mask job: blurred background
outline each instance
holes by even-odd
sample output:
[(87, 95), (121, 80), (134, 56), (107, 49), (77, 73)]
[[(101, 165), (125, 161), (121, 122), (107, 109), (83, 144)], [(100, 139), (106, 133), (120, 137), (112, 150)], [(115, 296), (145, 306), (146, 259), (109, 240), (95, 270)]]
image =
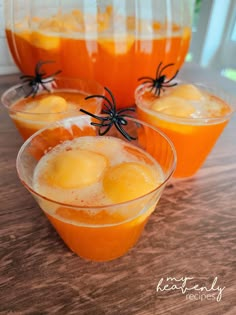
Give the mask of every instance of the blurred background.
[[(186, 64), (192, 64), (199, 65), (204, 68), (213, 70), (232, 81), (236, 81), (236, 0), (195, 0), (195, 6), (193, 24), (193, 32), (190, 50), (186, 59)], [(14, 64), (7, 47), (4, 29), (3, 0), (0, 0), (0, 75), (15, 73), (19, 72)]]

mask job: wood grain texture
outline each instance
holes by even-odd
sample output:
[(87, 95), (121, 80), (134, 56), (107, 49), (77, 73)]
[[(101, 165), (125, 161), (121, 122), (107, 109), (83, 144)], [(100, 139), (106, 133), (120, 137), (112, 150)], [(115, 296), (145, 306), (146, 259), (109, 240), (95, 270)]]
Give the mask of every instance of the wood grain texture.
[[(166, 189), (156, 210), (151, 217), (139, 242), (128, 254), (121, 258), (107, 263), (96, 263), (83, 260), (70, 252), (60, 239), (30, 195), (18, 180), (15, 168), (15, 160), (22, 141), (2, 105), (0, 111), (0, 259), (0, 314), (30, 314), (129, 315), (232, 315), (236, 314), (235, 296), (236, 288), (236, 162), (236, 119), (235, 114), (204, 165), (195, 177), (185, 180), (172, 180)], [(218, 277), (218, 285), (225, 288), (220, 302), (210, 300), (196, 301), (188, 300), (180, 291), (156, 292), (156, 287), (159, 280), (169, 276), (177, 278), (184, 277), (194, 277), (196, 282), (209, 287), (216, 276)], [(1, 93), (16, 80), (15, 76), (0, 78)]]

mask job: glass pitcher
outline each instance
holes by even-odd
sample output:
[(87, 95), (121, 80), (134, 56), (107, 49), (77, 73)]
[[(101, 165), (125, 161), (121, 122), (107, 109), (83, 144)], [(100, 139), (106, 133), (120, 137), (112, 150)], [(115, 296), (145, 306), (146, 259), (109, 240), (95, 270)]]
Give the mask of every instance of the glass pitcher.
[(54, 62), (44, 66), (48, 74), (62, 69), (62, 75), (68, 77), (78, 77), (95, 80), (112, 90), (117, 102), (117, 107), (126, 107), (134, 104), (134, 91), (138, 84), (138, 78), (145, 76), (155, 77), (157, 67), (161, 61), (163, 65), (174, 64), (165, 70), (165, 75), (173, 76), (182, 65), (184, 61), (190, 45), (192, 16), (194, 4), (194, 0), (81, 0), (5, 0), (5, 27), (8, 45), (15, 63), (24, 74), (33, 75), (36, 63), (40, 60), (50, 60)]

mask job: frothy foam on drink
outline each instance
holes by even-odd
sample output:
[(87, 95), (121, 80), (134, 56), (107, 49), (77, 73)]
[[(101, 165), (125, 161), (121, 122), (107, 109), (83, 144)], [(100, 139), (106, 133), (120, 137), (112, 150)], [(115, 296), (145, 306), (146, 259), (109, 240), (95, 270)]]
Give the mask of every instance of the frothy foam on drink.
[(148, 108), (150, 107), (153, 110), (170, 116), (184, 118), (212, 118), (223, 117), (231, 112), (230, 107), (221, 99), (217, 97), (190, 84), (181, 84), (173, 88), (166, 90), (162, 93), (161, 97), (157, 97), (149, 96), (148, 93), (143, 95), (143, 105)]
[[(155, 179), (155, 187), (163, 182), (163, 174), (161, 169), (157, 162), (147, 153), (140, 149), (119, 139), (111, 137), (93, 137), (88, 136), (77, 138), (71, 141), (67, 141), (57, 146), (43, 157), (41, 159), (35, 169), (33, 181), (33, 188), (40, 194), (62, 203), (68, 203), (73, 205), (88, 206), (100, 206), (114, 203), (108, 196), (104, 190), (102, 177), (97, 181), (85, 187), (66, 189), (60, 187), (56, 187), (49, 184), (46, 179), (50, 171), (51, 165), (51, 161), (56, 157), (68, 150), (86, 150), (95, 154), (101, 154), (108, 162), (108, 167), (112, 167), (127, 162), (132, 162), (139, 163), (151, 171)], [(68, 172), (73, 172), (73, 165), (68, 165)]]

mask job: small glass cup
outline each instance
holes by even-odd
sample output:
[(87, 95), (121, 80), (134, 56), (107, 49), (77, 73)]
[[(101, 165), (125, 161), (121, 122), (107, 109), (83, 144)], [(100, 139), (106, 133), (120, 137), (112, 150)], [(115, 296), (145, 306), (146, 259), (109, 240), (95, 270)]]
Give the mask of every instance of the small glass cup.
[[(73, 78), (55, 77), (53, 82), (49, 88), (51, 92), (48, 92), (44, 89), (41, 88), (35, 96), (31, 95), (27, 97), (25, 96), (31, 91), (32, 87), (30, 87), (29, 83), (18, 84), (10, 88), (4, 92), (1, 98), (1, 102), (7, 109), (13, 121), (24, 140), (28, 139), (31, 135), (48, 124), (65, 118), (81, 115), (80, 108), (82, 108), (92, 113), (96, 114), (100, 113), (102, 105), (102, 98), (93, 98), (89, 100), (84, 100), (85, 97), (90, 95), (97, 94), (104, 95), (105, 93), (104, 88), (96, 81), (79, 78)], [(44, 100), (43, 106), (46, 106), (41, 110), (34, 112), (29, 109), (31, 105), (37, 106), (38, 102)], [(61, 98), (53, 99), (53, 109), (49, 112), (48, 108), (50, 107), (49, 102), (52, 102), (51, 96), (57, 96), (62, 97), (65, 101), (61, 105)], [(65, 104), (69, 105), (65, 109), (60, 106)], [(43, 97), (48, 97), (44, 99)]]
[[(98, 261), (106, 261), (114, 259), (123, 255), (136, 243), (149, 217), (154, 210), (159, 199), (167, 182), (171, 177), (176, 165), (176, 156), (174, 147), (170, 140), (159, 130), (149, 125), (134, 118), (127, 118), (128, 125), (123, 128), (128, 128), (129, 134), (137, 138), (131, 142), (125, 139), (117, 129), (113, 126), (105, 136), (117, 138), (123, 140), (125, 145), (132, 143), (135, 149), (139, 148), (144, 154), (149, 155), (153, 162), (157, 162), (162, 171), (162, 177), (160, 181), (153, 190), (135, 199), (115, 204), (84, 206), (77, 206), (71, 203), (63, 203), (57, 200), (53, 200), (44, 195), (40, 194), (34, 189), (33, 180), (34, 171), (39, 161), (47, 152), (51, 150), (59, 144), (79, 137), (98, 136), (98, 128), (91, 125), (92, 118), (86, 115), (70, 118), (56, 122), (37, 132), (28, 139), (22, 146), (18, 154), (16, 164), (18, 175), (22, 183), (34, 197), (45, 214), (65, 243), (71, 250), (81, 257), (91, 260)], [(115, 152), (116, 157), (120, 152)]]
[[(169, 113), (168, 114), (152, 109), (151, 107), (154, 101), (158, 98), (150, 89), (150, 85), (145, 83), (139, 86), (135, 92), (135, 100), (137, 107), (137, 115), (139, 119), (159, 128), (161, 130), (170, 138), (174, 145), (177, 153), (177, 165), (173, 177), (178, 178), (183, 178), (193, 176), (200, 168), (206, 159), (224, 129), (229, 121), (233, 112), (232, 103), (232, 96), (216, 88), (207, 86), (203, 84), (186, 82), (178, 80), (178, 85), (187, 84), (197, 88), (200, 92), (207, 93), (211, 102), (215, 102), (222, 103), (223, 108), (225, 106), (225, 112), (218, 116), (206, 117), (178, 117)], [(188, 104), (192, 104), (192, 100), (184, 99)], [(174, 104), (170, 106), (176, 106)]]

